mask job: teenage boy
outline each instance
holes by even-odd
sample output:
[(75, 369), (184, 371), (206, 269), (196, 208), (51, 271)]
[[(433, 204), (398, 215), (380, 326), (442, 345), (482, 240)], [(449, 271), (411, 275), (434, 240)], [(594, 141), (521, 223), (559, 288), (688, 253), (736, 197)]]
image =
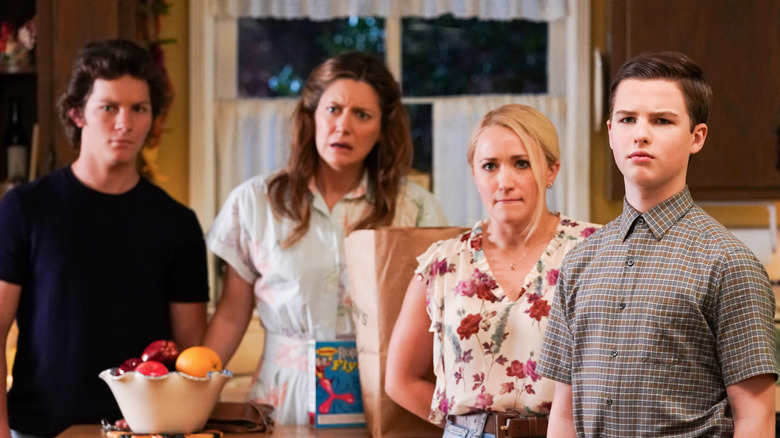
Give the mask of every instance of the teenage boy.
[(205, 331), (208, 294), (205, 246), (201, 229), (193, 212), (142, 177), (137, 170), (138, 154), (146, 141), (154, 120), (166, 105), (166, 87), (160, 72), (147, 50), (129, 41), (115, 40), (87, 44), (78, 54), (67, 90), (60, 101), (60, 111), (69, 139), (80, 152), (75, 163), (6, 193), (0, 204), (0, 346), (5, 351), (7, 333), (15, 318), (19, 329), (12, 385), (6, 397), (6, 361), (0, 359), (0, 437), (52, 437), (74, 424), (116, 420), (122, 416), (107, 385), (97, 377), (102, 370), (120, 365), (126, 359), (139, 356), (147, 344), (158, 339), (173, 339), (181, 349), (200, 343)]
[(550, 420), (549, 437), (707, 436), (774, 437), (774, 387), (776, 376), (773, 324), (775, 301), (765, 270), (748, 248), (693, 202), (685, 181), (690, 156), (702, 150), (708, 130), (706, 123), (712, 93), (697, 65), (685, 55), (676, 52), (645, 53), (623, 64), (610, 88), (609, 142), (618, 167), (624, 176), (625, 194), (623, 213), (569, 253), (561, 270), (537, 372), (557, 382)]

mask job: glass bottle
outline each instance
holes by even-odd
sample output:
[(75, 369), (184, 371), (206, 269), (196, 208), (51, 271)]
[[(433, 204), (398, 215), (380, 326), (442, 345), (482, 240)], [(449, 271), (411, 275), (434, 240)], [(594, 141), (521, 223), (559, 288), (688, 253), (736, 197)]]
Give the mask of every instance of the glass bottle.
[(21, 121), (21, 115), (20, 100), (17, 97), (10, 102), (9, 123), (5, 130), (3, 141), (6, 157), (8, 179), (13, 183), (18, 183), (27, 181), (28, 167), (28, 143), (27, 136), (23, 128)]

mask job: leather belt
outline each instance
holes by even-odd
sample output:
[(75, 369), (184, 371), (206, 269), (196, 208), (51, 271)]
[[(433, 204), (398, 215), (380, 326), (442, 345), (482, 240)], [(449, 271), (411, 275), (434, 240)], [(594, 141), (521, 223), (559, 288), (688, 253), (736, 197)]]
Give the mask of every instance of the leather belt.
[(542, 437), (546, 436), (548, 421), (547, 416), (526, 416), (513, 412), (477, 412), (475, 413), (449, 416), (449, 420), (453, 423), (476, 432), (477, 436), (486, 433), (494, 434), (498, 438), (533, 437)]

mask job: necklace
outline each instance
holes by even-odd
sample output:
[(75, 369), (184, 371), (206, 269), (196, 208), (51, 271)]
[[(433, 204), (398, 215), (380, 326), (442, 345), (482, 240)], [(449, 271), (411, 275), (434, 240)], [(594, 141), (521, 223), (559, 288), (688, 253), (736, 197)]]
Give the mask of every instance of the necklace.
[(490, 257), (489, 259), (495, 266), (497, 261), (499, 265), (506, 263), (505, 260), (509, 260), (508, 266), (511, 271), (516, 271), (516, 264), (511, 260), (524, 260), (524, 259), (528, 252), (528, 247), (524, 245), (523, 251), (519, 255), (515, 256), (509, 256), (497, 245), (493, 244), (493, 249), (499, 253), (500, 257)]

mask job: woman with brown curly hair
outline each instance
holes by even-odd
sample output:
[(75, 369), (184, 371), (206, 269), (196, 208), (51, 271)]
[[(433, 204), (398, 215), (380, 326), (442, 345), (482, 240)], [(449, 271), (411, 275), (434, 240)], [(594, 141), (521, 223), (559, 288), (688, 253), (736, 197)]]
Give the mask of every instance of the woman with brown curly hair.
[(265, 346), (257, 377), (250, 392), (250, 398), (275, 406), (276, 421), (281, 424), (308, 424), (308, 375), (307, 347), (310, 340), (329, 340), (354, 337), (342, 238), (353, 230), (386, 226), (437, 226), (446, 224), (446, 220), (433, 195), (405, 178), (411, 162), (412, 150), (408, 116), (402, 104), (399, 86), (382, 61), (363, 53), (347, 53), (327, 60), (311, 73), (293, 114), (291, 154), (286, 168), (269, 177), (255, 176), (232, 191), (206, 238), (209, 248), (228, 263), (223, 294), (204, 341), (227, 362), (237, 349), (249, 322), (255, 305), (266, 334)]

